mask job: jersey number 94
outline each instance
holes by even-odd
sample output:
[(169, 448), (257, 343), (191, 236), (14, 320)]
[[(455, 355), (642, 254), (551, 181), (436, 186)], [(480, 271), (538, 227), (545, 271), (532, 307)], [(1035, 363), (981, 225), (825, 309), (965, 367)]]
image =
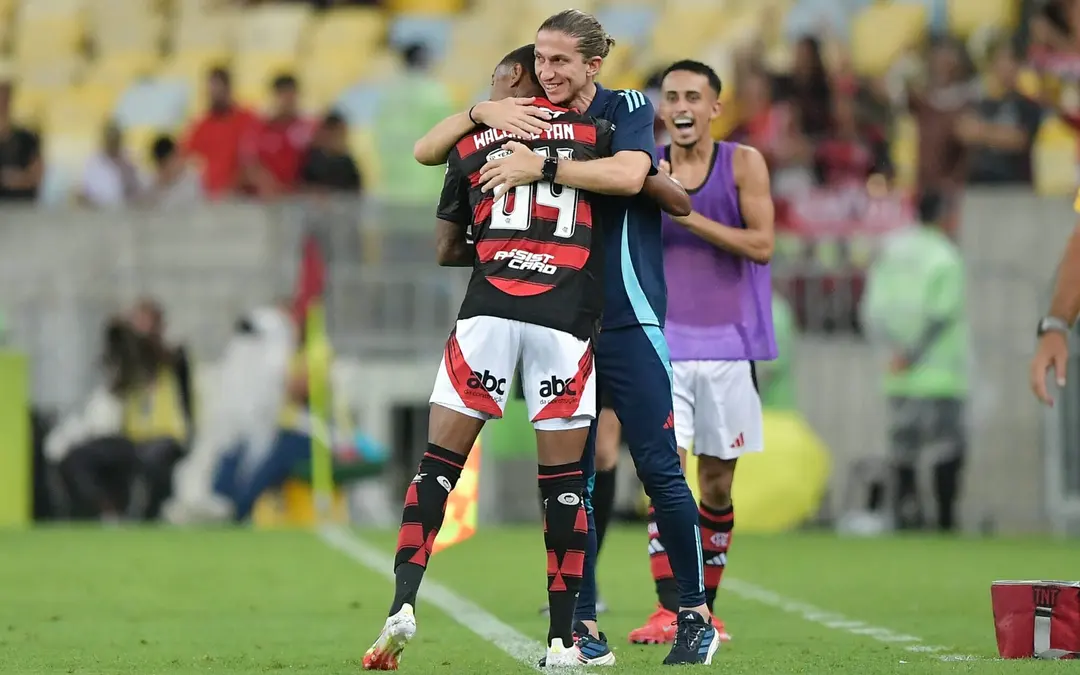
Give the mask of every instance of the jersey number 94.
[[(530, 229), (532, 218), (532, 205), (534, 201), (539, 208), (553, 209), (555, 213), (548, 218), (556, 223), (554, 233), (556, 237), (569, 238), (573, 236), (575, 229), (578, 194), (577, 189), (561, 185), (554, 185), (549, 182), (543, 181), (532, 184), (519, 186), (503, 195), (493, 204), (490, 229), (526, 231)], [(556, 148), (557, 158), (571, 160), (574, 151), (570, 148)], [(544, 157), (551, 157), (550, 147), (538, 147), (533, 151)]]

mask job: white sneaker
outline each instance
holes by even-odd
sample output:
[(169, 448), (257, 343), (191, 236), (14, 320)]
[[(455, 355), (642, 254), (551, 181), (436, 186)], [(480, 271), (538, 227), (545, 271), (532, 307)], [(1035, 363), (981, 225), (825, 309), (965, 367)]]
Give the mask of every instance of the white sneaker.
[(388, 618), (378, 638), (365, 654), (362, 661), (362, 670), (398, 670), (399, 657), (406, 646), (416, 633), (416, 623), (413, 607), (408, 604), (404, 604), (399, 612)]
[(581, 657), (581, 654), (576, 645), (572, 645), (569, 647), (565, 647), (561, 639), (554, 638), (547, 650), (543, 666), (547, 668), (558, 668), (581, 667), (585, 665)]

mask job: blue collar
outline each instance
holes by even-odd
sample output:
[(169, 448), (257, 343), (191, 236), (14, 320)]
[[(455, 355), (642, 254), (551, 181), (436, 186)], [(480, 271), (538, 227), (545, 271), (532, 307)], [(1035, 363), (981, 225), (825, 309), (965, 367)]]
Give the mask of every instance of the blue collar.
[(589, 108), (586, 112), (587, 115), (597, 117), (603, 114), (607, 103), (607, 99), (613, 92), (604, 88), (599, 83), (595, 83), (596, 89), (596, 93), (594, 99), (591, 103)]

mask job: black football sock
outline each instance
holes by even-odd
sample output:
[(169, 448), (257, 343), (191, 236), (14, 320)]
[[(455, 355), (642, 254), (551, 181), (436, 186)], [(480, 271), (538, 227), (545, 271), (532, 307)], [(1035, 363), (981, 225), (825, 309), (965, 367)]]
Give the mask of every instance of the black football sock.
[(538, 478), (542, 494), (546, 504), (544, 530), (544, 537), (547, 550), (547, 563), (549, 618), (548, 644), (557, 637), (567, 646), (573, 644), (572, 627), (577, 598), (581, 587), (588, 532), (588, 524), (584, 501), (584, 479), (578, 463), (555, 466), (540, 466)]
[(389, 614), (394, 616), (406, 603), (415, 607), (417, 593), (439, 530), (442, 524), (448, 496), (458, 481), (466, 460), (464, 456), (429, 443), (428, 448), (420, 462), (418, 471), (407, 491), (404, 506), (395, 559), (395, 595)]

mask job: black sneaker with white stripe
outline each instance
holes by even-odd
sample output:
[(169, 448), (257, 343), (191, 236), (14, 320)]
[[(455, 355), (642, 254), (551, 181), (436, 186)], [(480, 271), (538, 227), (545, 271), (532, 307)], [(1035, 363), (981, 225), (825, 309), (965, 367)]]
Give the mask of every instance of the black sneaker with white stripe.
[(675, 640), (668, 655), (663, 661), (664, 665), (711, 664), (713, 657), (720, 645), (720, 639), (710, 620), (693, 611), (683, 611), (678, 614)]

